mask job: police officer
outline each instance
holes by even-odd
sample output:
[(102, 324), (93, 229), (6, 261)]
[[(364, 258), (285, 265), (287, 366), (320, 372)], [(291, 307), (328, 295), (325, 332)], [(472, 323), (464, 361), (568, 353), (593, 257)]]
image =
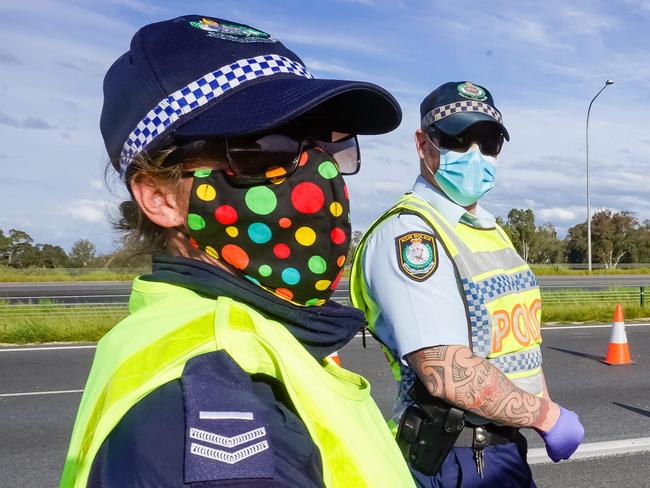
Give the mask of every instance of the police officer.
[(416, 381), (421, 381), (430, 395), (464, 412), (465, 426), (437, 473), (426, 475), (412, 467), (414, 477), (420, 486), (496, 486), (529, 487), (535, 485), (526, 458), (526, 443), (519, 428), (535, 428), (544, 439), (549, 457), (554, 461), (568, 458), (582, 441), (584, 431), (576, 414), (549, 400), (542, 369), (540, 322), (541, 305), (537, 279), (493, 217), (477, 202), (494, 186), (498, 154), (509, 136), (489, 90), (467, 81), (445, 83), (429, 94), (421, 104), (421, 128), (414, 133), (421, 171), (412, 189), (370, 227), (359, 246), (352, 269), (351, 290), (353, 304), (366, 312), (372, 333), (383, 344), (399, 386), (392, 425), (395, 429), (405, 409), (414, 402), (409, 392)]
[(376, 134), (393, 130), (401, 120), (400, 106), (384, 89), (370, 83), (314, 79), (300, 59), (267, 32), (217, 18), (189, 15), (142, 27), (132, 39), (130, 49), (112, 65), (105, 77), (101, 130), (112, 163), (134, 198), (123, 203), (121, 224), (133, 243), (161, 251), (153, 260), (153, 273), (134, 280), (129, 316), (100, 340), (76, 420), (61, 482), (62, 487), (202, 487), (225, 486), (286, 487), (412, 486), (412, 477), (362, 377), (339, 367), (326, 357), (347, 343), (365, 323), (360, 312), (329, 300), (341, 277), (350, 235), (348, 194), (342, 175), (356, 173), (360, 163), (356, 134)]

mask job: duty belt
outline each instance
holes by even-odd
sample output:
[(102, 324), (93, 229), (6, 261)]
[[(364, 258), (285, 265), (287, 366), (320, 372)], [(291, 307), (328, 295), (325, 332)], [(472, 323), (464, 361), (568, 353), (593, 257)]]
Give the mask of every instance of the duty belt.
[(519, 433), (519, 429), (511, 427), (498, 426), (494, 424), (489, 424), (478, 426), (467, 423), (465, 429), (461, 432), (454, 445), (455, 448), (472, 448), (478, 475), (483, 480), (484, 462), (483, 450), (490, 445), (508, 444), (514, 442)]
[(477, 426), (468, 423), (459, 436), (454, 445), (457, 448), (483, 448), (491, 445), (506, 444), (514, 441), (520, 430), (513, 427), (499, 426), (492, 424)]

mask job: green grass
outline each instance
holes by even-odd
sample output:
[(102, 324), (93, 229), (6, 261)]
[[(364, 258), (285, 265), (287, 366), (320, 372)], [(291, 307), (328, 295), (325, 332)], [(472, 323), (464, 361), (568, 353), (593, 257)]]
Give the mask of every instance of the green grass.
[(593, 323), (608, 323), (612, 321), (616, 304), (619, 303), (623, 306), (625, 318), (630, 320), (637, 319), (644, 319), (650, 317), (650, 303), (646, 302), (645, 308), (640, 307), (639, 288), (631, 287), (617, 287), (598, 290), (571, 289), (541, 290), (542, 298), (542, 323), (565, 323), (570, 322)]
[[(132, 269), (61, 268), (15, 268), (0, 266), (0, 282), (58, 282), (81, 281), (132, 281), (135, 277), (150, 272), (150, 268)], [(560, 275), (589, 275), (588, 271), (583, 269), (571, 269), (561, 265), (530, 265), (537, 276)], [(650, 267), (642, 268), (618, 269), (594, 269), (591, 274), (600, 275), (606, 275), (613, 274), (617, 275), (632, 274), (650, 274)], [(350, 269), (347, 265), (342, 276), (349, 279)]]
[[(557, 323), (611, 323), (613, 318), (615, 303), (589, 302), (580, 304), (547, 304), (542, 306), (542, 324)], [(628, 304), (624, 306), (624, 314), (626, 320), (650, 319), (650, 306), (642, 308), (637, 304)]]
[[(113, 308), (90, 305), (85, 306), (67, 306), (44, 301), (36, 305), (10, 305), (0, 302), (0, 343), (9, 344), (22, 344), (52, 342), (96, 342), (115, 325), (127, 315), (126, 307)], [(547, 303), (543, 305), (542, 316), (543, 324), (564, 323), (608, 323), (612, 321), (616, 300), (600, 300), (579, 302)], [(627, 303), (624, 308), (626, 320), (642, 319), (650, 320), (650, 305), (642, 309), (638, 303)]]
[(620, 268), (612, 269), (593, 269), (590, 274), (587, 269), (571, 269), (562, 265), (538, 265), (532, 264), (531, 268), (535, 274), (539, 276), (556, 275), (608, 275), (612, 274), (619, 275), (624, 275), (628, 274), (632, 275), (641, 274), (650, 274), (650, 267), (630, 268), (624, 269)]
[(80, 281), (131, 281), (137, 276), (151, 271), (146, 268), (140, 269), (113, 269), (79, 268), (15, 268), (0, 266), (0, 282), (57, 282)]
[(122, 306), (118, 308), (92, 306), (69, 306), (43, 301), (36, 305), (9, 305), (5, 302), (0, 304), (0, 343), (20, 344), (50, 342), (96, 342), (117, 323), (127, 315), (126, 307)]

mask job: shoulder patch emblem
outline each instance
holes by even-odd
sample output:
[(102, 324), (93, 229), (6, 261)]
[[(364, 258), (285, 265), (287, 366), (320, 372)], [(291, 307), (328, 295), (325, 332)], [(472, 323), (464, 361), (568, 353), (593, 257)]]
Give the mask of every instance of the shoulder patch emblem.
[(396, 237), (396, 247), (399, 269), (407, 276), (415, 281), (423, 281), (433, 274), (437, 268), (438, 264), (437, 247), (436, 249), (435, 238), (432, 234), (417, 232), (411, 232), (406, 234)]

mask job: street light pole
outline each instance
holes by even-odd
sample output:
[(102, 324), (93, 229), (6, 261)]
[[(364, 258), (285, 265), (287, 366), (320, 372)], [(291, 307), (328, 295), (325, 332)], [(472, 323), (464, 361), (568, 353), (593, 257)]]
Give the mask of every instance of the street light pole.
[(593, 98), (590, 103), (588, 109), (586, 123), (586, 159), (587, 181), (587, 232), (588, 270), (591, 274), (592, 268), (592, 255), (591, 232), (591, 207), (590, 184), (589, 148), (589, 140), (588, 135), (590, 111), (593, 103), (596, 99), (606, 87), (613, 84), (613, 80), (606, 80), (605, 84)]

